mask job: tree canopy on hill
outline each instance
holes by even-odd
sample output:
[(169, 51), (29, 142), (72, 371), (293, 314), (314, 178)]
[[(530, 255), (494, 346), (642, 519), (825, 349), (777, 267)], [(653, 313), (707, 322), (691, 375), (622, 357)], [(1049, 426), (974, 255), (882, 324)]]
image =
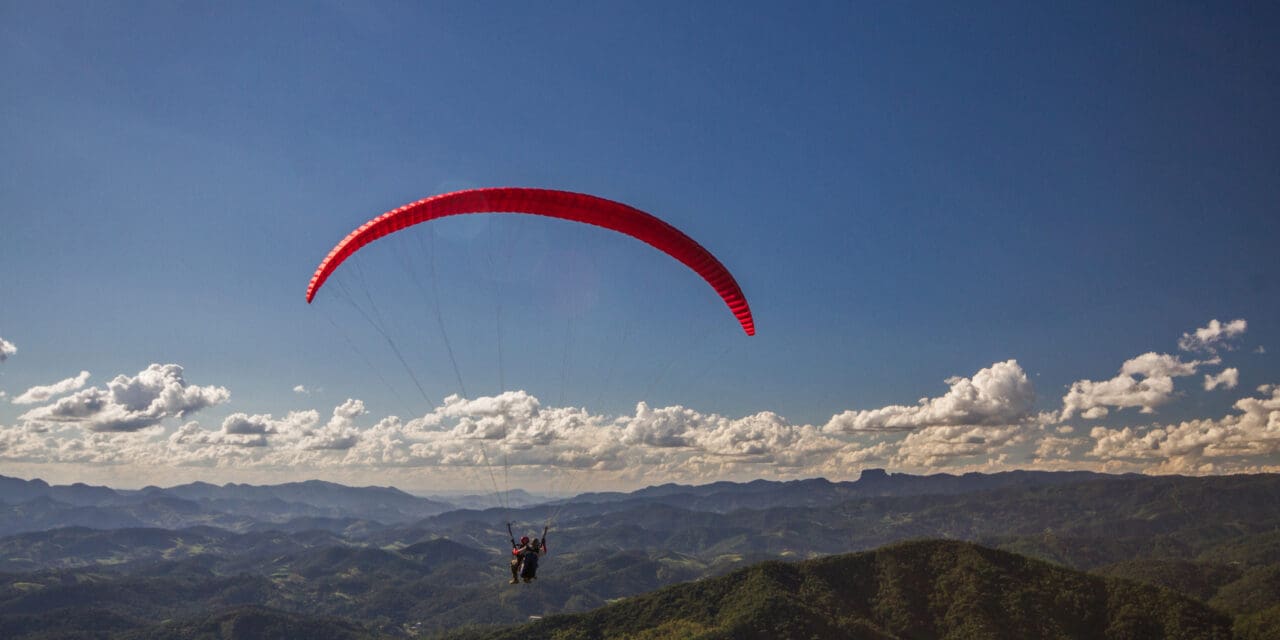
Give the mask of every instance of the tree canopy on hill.
[(121, 640), (271, 640), (281, 638), (306, 638), (310, 640), (362, 640), (378, 637), (346, 621), (334, 618), (303, 616), (257, 606), (243, 606), (219, 612), (211, 615), (163, 624), (117, 636)]
[(730, 639), (779, 638), (868, 639), (995, 638), (1112, 639), (1166, 638), (1230, 640), (1232, 620), (1198, 602), (1167, 589), (1086, 574), (1017, 555), (959, 542), (926, 541), (905, 543), (870, 552), (850, 554), (797, 563), (767, 562), (714, 579), (673, 586), (584, 614), (560, 615), (522, 626), (470, 637), (492, 640), (511, 639), (584, 640), (588, 638), (661, 640), (668, 638)]

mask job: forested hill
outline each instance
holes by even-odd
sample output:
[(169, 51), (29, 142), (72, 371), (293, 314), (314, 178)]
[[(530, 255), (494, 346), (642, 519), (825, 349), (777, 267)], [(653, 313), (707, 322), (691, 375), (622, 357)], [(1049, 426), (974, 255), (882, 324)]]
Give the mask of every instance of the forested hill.
[(800, 563), (766, 562), (721, 577), (677, 585), (585, 613), (554, 616), (529, 624), (490, 633), (454, 634), (456, 640), (630, 638), (652, 640), (683, 638), (731, 639), (819, 638), (826, 639), (1000, 639), (1053, 638), (1081, 640), (1163, 638), (1230, 640), (1232, 620), (1194, 600), (1162, 588), (1087, 574), (1017, 555), (958, 541), (907, 542), (868, 552), (834, 556)]

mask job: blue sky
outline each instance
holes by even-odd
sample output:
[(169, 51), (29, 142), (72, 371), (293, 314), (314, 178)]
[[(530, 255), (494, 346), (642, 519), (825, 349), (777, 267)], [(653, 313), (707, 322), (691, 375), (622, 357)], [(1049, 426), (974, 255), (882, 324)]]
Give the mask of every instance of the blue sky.
[[(318, 411), (319, 419), (247, 430), (296, 445), (329, 427), (336, 406), (353, 415), (332, 432), (360, 435), (391, 414), (405, 420), (437, 410), (458, 385), (435, 323), (443, 321), (471, 399), (524, 390), (541, 408), (582, 407), (606, 429), (633, 429), (626, 465), (676, 479), (856, 473), (860, 465), (922, 470), (1032, 466), (1221, 472), (1275, 466), (1274, 433), (1239, 430), (1249, 455), (1233, 457), (1202, 448), (1181, 466), (1130, 454), (1107, 457), (1101, 427), (1139, 439), (1186, 420), (1232, 421), (1241, 399), (1271, 397), (1257, 386), (1280, 383), (1277, 271), (1280, 72), (1277, 10), (1264, 4), (1190, 3), (1049, 8), (1016, 3), (751, 4), (737, 3), (331, 3), (0, 3), (0, 336), (15, 348), (0, 366), (0, 388), (9, 397), (91, 371), (77, 395), (165, 363), (181, 365), (183, 386), (224, 388), (186, 411), (159, 411), (141, 431), (104, 430), (101, 423), (48, 420), (39, 403), (0, 403), (13, 473), (72, 480), (111, 469), (120, 484), (150, 481), (139, 457), (46, 455), (34, 442), (55, 425), (58, 441), (104, 451), (171, 439), (185, 423), (227, 434), (229, 416)], [(311, 307), (302, 298), (311, 270), (335, 242), (367, 218), (403, 203), (459, 188), (508, 185), (571, 189), (618, 200), (659, 215), (707, 246), (734, 272), (753, 306), (760, 334), (746, 339), (709, 289), (678, 264), (625, 237), (555, 222), (500, 216), (451, 221), (377, 248), (345, 282), (351, 289), (372, 288), (426, 393), (421, 396), (377, 335), (326, 289)], [(1010, 413), (961, 411), (870, 436), (831, 426), (832, 416), (945, 398), (954, 382), (1013, 359), (1033, 391)], [(1126, 362), (1150, 351), (1181, 359), (1161, 366), (1175, 387), (1149, 409), (1114, 399), (1106, 416), (1048, 420), (1075, 382), (1113, 379)], [(232, 479), (245, 446), (215, 442), (202, 458), (154, 477)], [(385, 468), (335, 448), (288, 473), (360, 481)], [(640, 435), (638, 401), (688, 417), (663, 438)], [(1248, 323), (1202, 349), (1179, 350), (1178, 339), (1215, 319)], [(799, 446), (801, 427), (859, 449), (812, 442), (814, 454), (787, 467), (770, 446)], [(791, 435), (729, 455), (711, 442), (717, 424), (735, 446), (779, 429)], [(436, 269), (434, 301), (407, 286), (406, 267)], [(1048, 437), (1079, 440), (1066, 455), (1025, 457)], [(956, 455), (914, 457), (901, 452), (909, 436)], [(469, 429), (468, 413), (504, 410), (456, 407), (439, 429)], [(432, 476), (440, 456), (388, 462)], [(1200, 378), (1234, 368), (1237, 382), (1208, 391)], [(765, 428), (738, 424), (763, 412), (783, 420)], [(280, 462), (250, 466), (286, 477)]]

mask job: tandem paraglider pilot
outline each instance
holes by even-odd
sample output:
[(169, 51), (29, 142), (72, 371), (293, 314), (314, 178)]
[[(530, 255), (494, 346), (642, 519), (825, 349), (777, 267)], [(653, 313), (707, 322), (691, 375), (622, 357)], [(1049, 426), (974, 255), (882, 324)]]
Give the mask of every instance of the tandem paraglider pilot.
[(546, 532), (545, 529), (541, 540), (535, 538), (531, 541), (528, 536), (522, 536), (518, 544), (512, 539), (512, 558), (510, 562), (512, 577), (509, 584), (516, 584), (523, 580), (526, 584), (536, 579), (539, 556), (547, 552), (546, 542)]

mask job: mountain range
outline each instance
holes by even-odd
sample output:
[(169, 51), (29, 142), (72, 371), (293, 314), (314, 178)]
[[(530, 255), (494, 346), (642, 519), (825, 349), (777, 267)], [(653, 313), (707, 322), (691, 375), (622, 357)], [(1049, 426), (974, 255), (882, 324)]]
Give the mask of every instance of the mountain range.
[[(383, 487), (355, 488), (316, 482), (269, 487), (194, 485), (126, 491), (0, 479), (0, 526), (24, 531), (0, 538), (0, 637), (54, 637), (94, 618), (104, 621), (103, 637), (173, 637), (202, 628), (279, 629), (320, 615), (344, 621), (355, 638), (504, 633), (503, 626), (561, 612), (600, 615), (675, 583), (703, 584), (763, 570), (771, 580), (814, 580), (805, 567), (869, 551), (956, 559), (936, 566), (950, 574), (1001, 575), (997, 583), (1036, 602), (1050, 596), (1085, 601), (1092, 617), (1117, 616), (1121, 610), (1145, 611), (1142, 624), (1166, 624), (1153, 611), (1174, 610), (1190, 631), (1169, 637), (1216, 637), (1224, 627), (1241, 639), (1280, 637), (1280, 476), (1157, 477), (1045, 472), (919, 476), (868, 471), (856, 483), (814, 480), (655, 486), (628, 494), (596, 493), (521, 508), (444, 510), (410, 517), (414, 510), (435, 511), (435, 502)], [(973, 637), (934, 619), (927, 631), (905, 631), (871, 604), (848, 614), (820, 607), (795, 609), (781, 600), (783, 612), (818, 629), (853, 628), (864, 637)], [(651, 627), (617, 627), (637, 637), (740, 637), (737, 616), (670, 617), (655, 610)], [(519, 534), (539, 535), (548, 524), (550, 550), (533, 585), (507, 585), (508, 521)], [(1010, 557), (1084, 575), (1013, 571)], [(852, 561), (871, 583), (884, 580), (883, 564)], [(1116, 606), (1088, 599), (1102, 589), (1126, 594)], [(945, 585), (907, 582), (895, 588), (941, 594)], [(943, 547), (899, 547), (903, 540), (932, 539)], [(555, 624), (560, 637), (575, 637), (578, 622)], [(159, 516), (184, 525), (137, 526)], [(86, 518), (77, 526), (59, 526), (66, 513)], [(687, 595), (709, 610), (722, 607), (701, 596)], [(1063, 592), (1041, 589), (1050, 574)], [(831, 582), (827, 599), (848, 597)], [(902, 615), (914, 619), (924, 614), (911, 604)], [(1154, 591), (1119, 589), (1119, 585), (1145, 584)], [(363, 517), (375, 513), (400, 514), (383, 520)]]
[(355, 521), (368, 521), (373, 526), (409, 522), (457, 508), (451, 503), (413, 495), (391, 487), (352, 487), (316, 480), (267, 486), (228, 483), (221, 486), (199, 482), (164, 488), (149, 486), (139, 490), (119, 490), (82, 484), (50, 485), (39, 479), (27, 480), (0, 476), (0, 536), (70, 526), (82, 526), (108, 529), (151, 526), (173, 528), (207, 525), (239, 531), (261, 528), (263, 523), (279, 527), (294, 519), (324, 524), (324, 528), (344, 529)]

